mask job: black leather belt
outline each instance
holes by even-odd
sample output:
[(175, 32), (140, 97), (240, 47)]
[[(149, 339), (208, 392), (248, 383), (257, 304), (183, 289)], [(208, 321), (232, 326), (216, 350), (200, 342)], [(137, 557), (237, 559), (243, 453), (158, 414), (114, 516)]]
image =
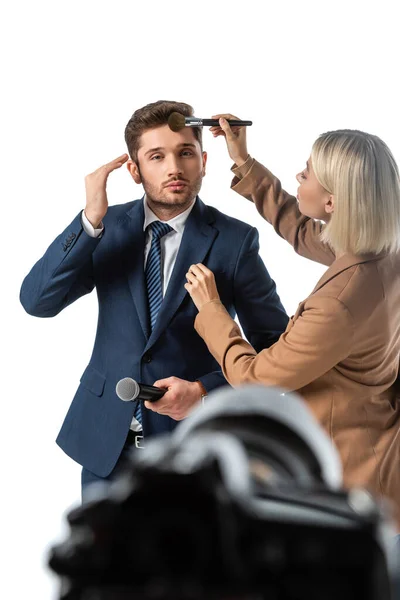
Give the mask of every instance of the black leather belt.
[(142, 432), (134, 432), (134, 431), (130, 429), (127, 436), (125, 444), (130, 446), (134, 446), (141, 449), (144, 448), (144, 438), (142, 434)]

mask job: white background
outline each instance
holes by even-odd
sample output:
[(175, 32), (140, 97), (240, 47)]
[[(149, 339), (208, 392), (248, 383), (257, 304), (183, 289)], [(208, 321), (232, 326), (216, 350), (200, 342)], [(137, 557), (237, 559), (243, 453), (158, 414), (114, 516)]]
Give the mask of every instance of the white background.
[[(17, 298), (22, 279), (53, 240), (84, 206), (84, 175), (125, 151), (123, 132), (127, 121), (135, 109), (158, 99), (184, 100), (194, 106), (196, 116), (205, 117), (225, 111), (255, 122), (248, 132), (249, 152), (278, 175), (287, 191), (296, 192), (295, 173), (303, 168), (315, 138), (324, 131), (339, 128), (359, 128), (381, 136), (400, 161), (399, 94), (399, 32), (395, 1), (242, 1), (186, 2), (86, 1), (15, 1), (2, 4), (0, 23), (1, 89), (0, 137), (1, 143), (1, 364), (2, 392), (0, 430), (2, 470), (1, 512), (2, 594), (8, 589), (7, 599), (37, 598), (41, 600), (56, 599), (57, 581), (46, 569), (46, 549), (66, 531), (61, 515), (80, 499), (80, 468), (53, 443), (91, 352), (97, 318), (96, 294), (83, 298), (54, 319), (36, 319), (25, 314)], [(204, 146), (209, 154), (208, 172), (201, 192), (202, 200), (229, 214), (254, 224), (260, 232), (262, 254), (289, 315), (311, 290), (325, 268), (296, 256), (246, 201), (230, 190), (230, 163), (222, 137), (215, 140), (204, 129)], [(112, 174), (108, 188), (111, 205), (142, 196), (125, 169)]]

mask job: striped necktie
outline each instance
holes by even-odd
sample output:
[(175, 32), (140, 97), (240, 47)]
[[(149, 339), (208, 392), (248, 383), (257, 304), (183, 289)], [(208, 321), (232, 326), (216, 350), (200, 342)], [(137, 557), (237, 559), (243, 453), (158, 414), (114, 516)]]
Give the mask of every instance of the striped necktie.
[(161, 255), (161, 248), (160, 239), (173, 229), (168, 224), (160, 221), (154, 221), (149, 226), (152, 230), (152, 238), (150, 250), (147, 259), (145, 274), (149, 307), (150, 325), (150, 329), (153, 330), (163, 298), (163, 279)]
[[(173, 229), (167, 224), (160, 221), (154, 221), (149, 226), (152, 231), (152, 236), (151, 245), (147, 259), (145, 271), (145, 275), (148, 299), (150, 322), (150, 330), (153, 330), (163, 298), (163, 280), (160, 239)], [(135, 413), (135, 418), (142, 424), (142, 414), (140, 401), (139, 400)]]

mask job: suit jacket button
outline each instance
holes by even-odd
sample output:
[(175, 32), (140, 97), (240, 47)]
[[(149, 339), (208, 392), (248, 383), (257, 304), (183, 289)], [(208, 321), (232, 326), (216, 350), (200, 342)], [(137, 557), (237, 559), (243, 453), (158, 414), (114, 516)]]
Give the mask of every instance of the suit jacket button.
[(143, 356), (142, 360), (146, 363), (150, 363), (152, 360), (152, 356), (150, 352), (146, 352)]

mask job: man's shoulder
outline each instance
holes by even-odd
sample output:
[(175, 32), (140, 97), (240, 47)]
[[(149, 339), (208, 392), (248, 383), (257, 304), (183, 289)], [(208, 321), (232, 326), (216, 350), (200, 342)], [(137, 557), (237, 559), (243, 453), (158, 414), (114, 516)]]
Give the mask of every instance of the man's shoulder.
[(217, 227), (228, 227), (233, 230), (246, 234), (252, 230), (256, 233), (256, 229), (251, 225), (241, 220), (227, 214), (210, 205), (204, 204), (205, 208), (211, 217)]
[(111, 222), (118, 221), (130, 215), (134, 211), (140, 209), (143, 205), (143, 199), (138, 199), (127, 202), (115, 205), (109, 206), (105, 217), (103, 221), (107, 221)]

